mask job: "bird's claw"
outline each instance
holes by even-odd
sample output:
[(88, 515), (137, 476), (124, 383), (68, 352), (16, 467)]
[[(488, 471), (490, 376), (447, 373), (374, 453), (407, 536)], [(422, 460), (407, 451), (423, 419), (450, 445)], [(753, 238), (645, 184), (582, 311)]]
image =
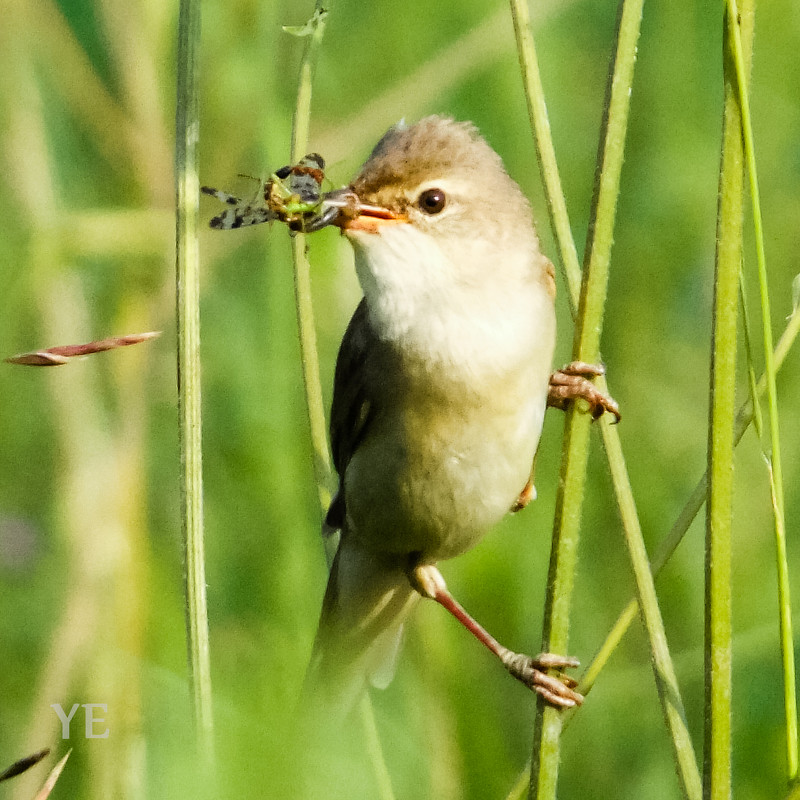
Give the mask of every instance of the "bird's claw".
[[(548, 653), (541, 654), (535, 658), (510, 651), (502, 660), (509, 673), (538, 694), (548, 703), (558, 708), (571, 708), (579, 706), (583, 703), (585, 697), (576, 691), (577, 681), (561, 672), (562, 669), (578, 667), (579, 663), (576, 659)], [(560, 670), (556, 675), (551, 675), (546, 671), (552, 669)]]
[(601, 365), (575, 361), (551, 374), (547, 402), (548, 406), (564, 410), (570, 403), (579, 398), (585, 400), (589, 405), (592, 418), (597, 419), (607, 412), (613, 414), (616, 422), (620, 422), (621, 416), (618, 404), (609, 396), (602, 392), (592, 383), (591, 379), (604, 374), (606, 369)]

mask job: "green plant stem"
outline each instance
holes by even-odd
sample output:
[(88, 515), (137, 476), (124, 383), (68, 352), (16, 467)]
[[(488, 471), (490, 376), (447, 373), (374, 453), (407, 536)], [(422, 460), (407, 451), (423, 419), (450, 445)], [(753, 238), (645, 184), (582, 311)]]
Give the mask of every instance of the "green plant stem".
[[(722, 152), (719, 185), (712, 333), (708, 454), (708, 488), (706, 513), (705, 600), (705, 718), (703, 787), (705, 800), (722, 800), (731, 796), (731, 697), (732, 693), (731, 568), (731, 541), (735, 392), (738, 312), (737, 292), (742, 255), (743, 217), (743, 156), (740, 108), (730, 32), (726, 24), (724, 38), (724, 106)], [(752, 7), (747, 13), (752, 18)]]
[[(696, 486), (665, 539), (659, 546), (652, 559), (651, 566), (654, 575), (658, 575), (675, 551), (706, 500), (708, 488), (708, 472), (706, 472)], [(584, 694), (590, 692), (598, 676), (618, 644), (639, 612), (639, 605), (637, 599), (632, 599), (623, 610), (581, 679), (579, 689)], [(796, 312), (790, 319), (774, 351), (773, 356), (776, 371), (779, 371), (790, 349), (800, 333), (800, 313)], [(754, 419), (753, 403), (750, 398), (740, 408), (736, 417), (734, 436), (734, 445), (738, 446), (745, 432)], [(755, 397), (762, 396), (766, 389), (766, 378), (762, 375), (755, 389)]]
[(742, 317), (742, 328), (746, 360), (749, 396), (753, 406), (753, 423), (757, 437), (761, 440), (763, 433), (763, 421), (757, 388), (757, 384), (749, 312), (743, 271), (739, 272), (739, 294)]
[(391, 779), (385, 760), (381, 744), (380, 737), (375, 718), (374, 710), (369, 696), (365, 694), (359, 706), (359, 712), (365, 736), (365, 745), (372, 765), (377, 786), (377, 800), (395, 800)]
[(786, 724), (787, 775), (790, 782), (798, 776), (798, 718), (789, 575), (785, 523), (785, 511), (775, 371), (772, 355), (773, 350), (770, 306), (764, 240), (753, 136), (748, 97), (748, 68), (738, 21), (739, 15), (736, 0), (727, 0), (728, 33), (731, 42), (736, 73), (739, 105), (741, 110), (743, 140), (748, 171), (754, 225), (761, 306), (762, 330), (767, 388), (767, 402), (769, 414), (769, 449), (764, 448), (773, 500), (773, 516), (776, 547), (781, 651), (784, 680), (784, 700)]
[[(645, 546), (632, 493), (626, 491), (627, 481), (620, 485), (614, 480), (615, 491), (634, 573), (638, 598), (638, 604), (649, 640), (655, 680), (664, 717), (670, 736), (679, 783), (684, 797), (688, 800), (699, 800), (702, 796), (702, 784), (675, 669), (669, 651), (666, 634), (655, 588), (654, 579)], [(603, 437), (609, 463), (616, 465), (622, 463), (622, 452), (619, 437)], [(604, 420), (605, 427), (611, 424)]]
[(536, 144), (536, 151), (542, 177), (551, 225), (559, 252), (560, 262), (569, 292), (571, 314), (576, 315), (581, 283), (581, 268), (571, 230), (566, 204), (556, 160), (543, 88), (539, 71), (531, 26), (528, 0), (510, 0), (510, 7), (515, 33), (516, 43), (529, 117)]
[[(608, 86), (592, 209), (573, 349), (573, 359), (591, 361), (598, 359), (601, 327), (607, 288), (610, 257), (636, 49), (642, 13), (642, 0), (622, 1), (619, 10), (616, 49)], [(558, 496), (557, 500), (544, 622), (543, 650), (553, 652), (566, 652), (568, 643), (569, 607), (574, 576), (588, 451), (590, 418), (572, 408), (567, 413)], [(539, 701), (537, 707), (529, 797), (544, 800), (556, 797), (560, 734), (563, 717), (559, 711)]]
[[(671, 736), (679, 778), (685, 796), (696, 798), (700, 795), (701, 783), (674, 668), (672, 663), (642, 534), (617, 428), (603, 422), (601, 431), (617, 500), (622, 516), (623, 530), (635, 577), (639, 602), (635, 605), (636, 611), (641, 607), (650, 645), (655, 677), (665, 717)], [(530, 119), (535, 135), (540, 166), (545, 186), (552, 225), (557, 242), (574, 315), (577, 305), (580, 274), (556, 163), (526, 4), (520, 0), (511, 0), (511, 8)], [(605, 380), (600, 379), (600, 388), (606, 392)], [(606, 642), (612, 651), (616, 643)]]
[(179, 9), (175, 170), (176, 174), (176, 275), (178, 400), (181, 461), (181, 487), (182, 521), (185, 561), (185, 602), (190, 685), (198, 748), (203, 765), (213, 764), (213, 719), (204, 556), (201, 409), (198, 216), (199, 186), (197, 166), (197, 146), (199, 125), (197, 79), (200, 32), (200, 0), (181, 0)]
[[(330, 502), (332, 474), (322, 393), (311, 290), (310, 267), (306, 254), (305, 236), (297, 233), (292, 240), (295, 294), (304, 388), (312, 443), (315, 478), (321, 511), (323, 515)], [(291, 159), (294, 164), (306, 153), (309, 133), (313, 76), (328, 13), (321, 2), (317, 0), (311, 21), (312, 31), (307, 37), (301, 62), (296, 104), (292, 128)], [(369, 697), (365, 696), (361, 705), (361, 718), (366, 744), (374, 770), (381, 800), (392, 800), (393, 794), (390, 778), (383, 754)], [(326, 557), (331, 564), (334, 553), (333, 548), (326, 548)]]
[[(667, 645), (665, 633), (630, 483), (617, 429), (604, 423), (601, 429), (618, 504), (621, 511), (624, 532), (650, 643), (654, 672), (665, 717), (671, 734), (679, 776), (685, 796), (699, 797), (700, 780), (675, 673)], [(527, 4), (518, 0), (511, 0), (517, 44), (531, 123), (535, 134), (540, 165), (546, 189), (551, 220), (558, 245), (574, 316), (577, 303), (580, 274), (554, 155), (546, 109), (527, 13)], [(601, 379), (600, 386), (606, 392), (605, 382)]]
[(326, 423), (322, 393), (314, 316), (311, 291), (310, 268), (306, 252), (305, 238), (303, 234), (298, 234), (292, 237), (292, 254), (294, 269), (294, 282), (303, 379), (312, 446), (314, 473), (320, 509), (327, 509), (331, 499), (331, 466), (327, 442)]
[[(292, 251), (296, 308), (303, 380), (312, 447), (314, 472), (320, 506), (324, 513), (331, 499), (331, 467), (327, 439), (327, 431), (322, 392), (311, 289), (310, 267), (306, 254), (305, 235), (297, 234), (292, 237)], [(293, 164), (301, 159), (307, 150), (310, 120), (313, 75), (326, 23), (326, 14), (321, 3), (317, 0), (312, 24), (313, 30), (305, 39), (305, 46), (302, 54), (295, 111), (293, 118), (291, 148), (291, 159)]]

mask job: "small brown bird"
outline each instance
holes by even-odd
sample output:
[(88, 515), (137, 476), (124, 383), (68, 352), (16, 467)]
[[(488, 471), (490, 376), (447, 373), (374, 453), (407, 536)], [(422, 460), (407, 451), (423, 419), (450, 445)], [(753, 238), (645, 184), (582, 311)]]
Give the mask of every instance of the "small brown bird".
[[(332, 566), (306, 688), (329, 708), (349, 709), (368, 681), (386, 683), (392, 672), (403, 623), (421, 595), (440, 602), (500, 658), (509, 671), (553, 704), (569, 708), (583, 701), (570, 678), (549, 675), (545, 670), (577, 665), (573, 659), (547, 655), (534, 659), (505, 649), (464, 612), (448, 592), (436, 563), (469, 551), (507, 512), (523, 507), (534, 494), (530, 478), (551, 386), (555, 327), (553, 266), (541, 251), (528, 202), (495, 153), (472, 125), (433, 115), (411, 126), (396, 125), (384, 135), (349, 187), (330, 195), (327, 219), (339, 225), (354, 247), (356, 272), (364, 295), (348, 326), (337, 360), (331, 418), (332, 450), (340, 484), (325, 521), (342, 535)], [(596, 417), (607, 408), (616, 411), (586, 379), (598, 371), (587, 365), (572, 365), (553, 383), (551, 404), (562, 406), (576, 395), (588, 397)]]

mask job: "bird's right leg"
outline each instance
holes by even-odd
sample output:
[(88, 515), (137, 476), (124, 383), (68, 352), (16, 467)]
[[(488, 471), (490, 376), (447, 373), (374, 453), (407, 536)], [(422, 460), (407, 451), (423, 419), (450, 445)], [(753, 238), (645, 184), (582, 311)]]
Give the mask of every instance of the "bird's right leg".
[[(584, 697), (575, 690), (577, 682), (559, 671), (563, 669), (576, 667), (580, 665), (576, 659), (548, 653), (541, 654), (535, 658), (512, 651), (502, 645), (461, 606), (450, 593), (438, 568), (432, 564), (417, 564), (409, 569), (408, 573), (411, 584), (421, 596), (436, 600), (496, 656), (500, 659), (508, 672), (538, 694), (546, 701), (556, 707), (569, 708), (581, 705)], [(547, 673), (552, 669), (559, 670), (555, 676)]]

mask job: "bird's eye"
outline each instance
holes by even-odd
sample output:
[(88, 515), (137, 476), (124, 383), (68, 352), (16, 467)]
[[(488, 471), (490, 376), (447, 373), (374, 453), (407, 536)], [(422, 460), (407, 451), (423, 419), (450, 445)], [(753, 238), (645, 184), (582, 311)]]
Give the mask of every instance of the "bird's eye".
[(444, 208), (446, 204), (446, 195), (441, 189), (433, 188), (421, 193), (418, 199), (418, 207), (425, 213), (431, 215), (440, 213)]

